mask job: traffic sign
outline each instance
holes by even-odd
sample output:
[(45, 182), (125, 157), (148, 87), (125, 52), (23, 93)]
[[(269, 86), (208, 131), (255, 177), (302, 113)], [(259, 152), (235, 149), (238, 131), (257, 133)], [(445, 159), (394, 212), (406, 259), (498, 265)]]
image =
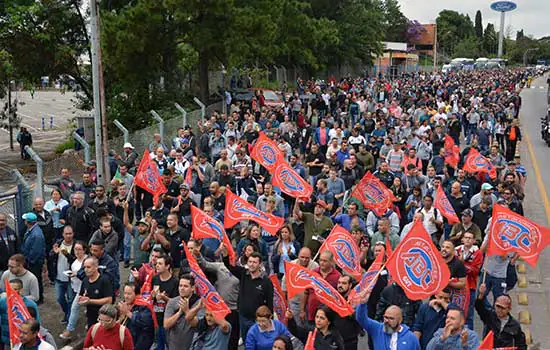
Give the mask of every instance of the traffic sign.
[(511, 1), (499, 1), (492, 3), (491, 6), (490, 6), (492, 10), (500, 12), (507, 12), (515, 10), (517, 8), (517, 4)]

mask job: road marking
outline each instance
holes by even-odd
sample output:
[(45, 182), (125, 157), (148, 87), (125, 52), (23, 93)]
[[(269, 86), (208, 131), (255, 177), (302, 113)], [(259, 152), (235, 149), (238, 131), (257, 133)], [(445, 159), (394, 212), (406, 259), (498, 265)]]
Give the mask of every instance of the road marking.
[(532, 161), (538, 188), (542, 198), (547, 218), (548, 224), (550, 224), (550, 204), (541, 174), (537, 159), (534, 150), (530, 137), (527, 131), (524, 129), (525, 137), (529, 154)]
[(18, 115), (20, 115), (27, 118), (38, 121), (42, 120), (40, 118), (31, 116), (20, 112), (18, 110)]

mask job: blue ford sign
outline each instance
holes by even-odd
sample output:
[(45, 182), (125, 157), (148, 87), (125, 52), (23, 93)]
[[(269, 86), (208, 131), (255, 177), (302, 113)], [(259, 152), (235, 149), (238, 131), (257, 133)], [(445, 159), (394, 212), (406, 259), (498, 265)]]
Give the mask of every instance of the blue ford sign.
[(492, 10), (500, 12), (507, 12), (515, 10), (517, 7), (516, 3), (509, 1), (499, 1), (492, 3), (491, 6), (490, 6)]

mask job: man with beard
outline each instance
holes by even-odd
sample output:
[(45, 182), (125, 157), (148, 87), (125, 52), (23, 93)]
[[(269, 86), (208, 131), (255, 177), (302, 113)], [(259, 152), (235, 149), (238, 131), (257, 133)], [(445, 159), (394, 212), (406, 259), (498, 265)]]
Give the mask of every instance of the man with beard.
[(372, 339), (374, 345), (372, 349), (381, 350), (386, 350), (397, 349), (399, 345), (399, 350), (420, 350), (419, 342), (417, 338), (407, 325), (402, 324), (402, 316), (401, 309), (397, 306), (389, 306), (384, 313), (383, 319), (383, 323), (374, 320), (368, 317), (368, 311), (367, 302), (370, 293), (365, 293), (361, 298), (361, 302), (356, 311), (356, 318), (359, 323), (366, 331)]
[[(334, 326), (340, 333), (344, 341), (345, 350), (357, 350), (358, 342), (358, 337), (362, 330), (362, 329), (353, 315), (345, 317), (336, 317), (334, 321)], [(343, 275), (338, 279), (337, 290), (347, 301), (348, 296), (354, 285), (352, 277), (348, 275)]]
[(464, 327), (465, 322), (464, 311), (455, 307), (448, 308), (445, 327), (437, 330), (432, 339), (427, 346), (427, 350), (437, 350), (476, 349), (479, 347), (480, 343), (477, 334), (473, 331)]

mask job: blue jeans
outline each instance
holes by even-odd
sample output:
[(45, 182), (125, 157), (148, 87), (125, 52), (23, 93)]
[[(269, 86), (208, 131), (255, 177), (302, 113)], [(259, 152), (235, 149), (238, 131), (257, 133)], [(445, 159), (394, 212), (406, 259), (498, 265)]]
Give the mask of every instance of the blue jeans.
[(492, 306), (488, 301), (487, 297), (490, 291), (493, 295), (493, 304), (498, 297), (506, 293), (506, 278), (500, 278), (494, 277), (487, 273), (486, 275), (485, 282), (487, 291), (484, 297), (484, 304), (489, 310)]
[(125, 229), (124, 237), (123, 242), (123, 256), (124, 262), (125, 262), (129, 263), (130, 261), (131, 245), (132, 237), (129, 231)]
[(69, 281), (60, 281), (56, 279), (55, 282), (55, 288), (56, 298), (58, 303), (61, 307), (64, 314), (64, 320), (68, 320), (70, 315), (71, 309), (71, 302), (74, 297), (73, 293), (74, 294)]
[(157, 330), (157, 350), (165, 350), (167, 344), (166, 343), (166, 332), (164, 327), (160, 325), (159, 326)]
[(466, 325), (469, 329), (474, 330), (474, 308), (477, 294), (475, 289), (470, 289), (470, 298), (468, 308), (468, 313), (466, 323)]
[(240, 315), (239, 316), (239, 320), (241, 333), (241, 337), (243, 340), (243, 342), (246, 342), (246, 337), (249, 329), (255, 324), (255, 320), (250, 320)]
[(70, 305), (71, 305), (70, 314), (68, 321), (67, 329), (69, 332), (73, 332), (76, 328), (78, 322), (79, 316), (80, 306), (78, 303), (78, 297), (77, 299), (76, 294), (73, 290), (72, 293), (72, 301)]

